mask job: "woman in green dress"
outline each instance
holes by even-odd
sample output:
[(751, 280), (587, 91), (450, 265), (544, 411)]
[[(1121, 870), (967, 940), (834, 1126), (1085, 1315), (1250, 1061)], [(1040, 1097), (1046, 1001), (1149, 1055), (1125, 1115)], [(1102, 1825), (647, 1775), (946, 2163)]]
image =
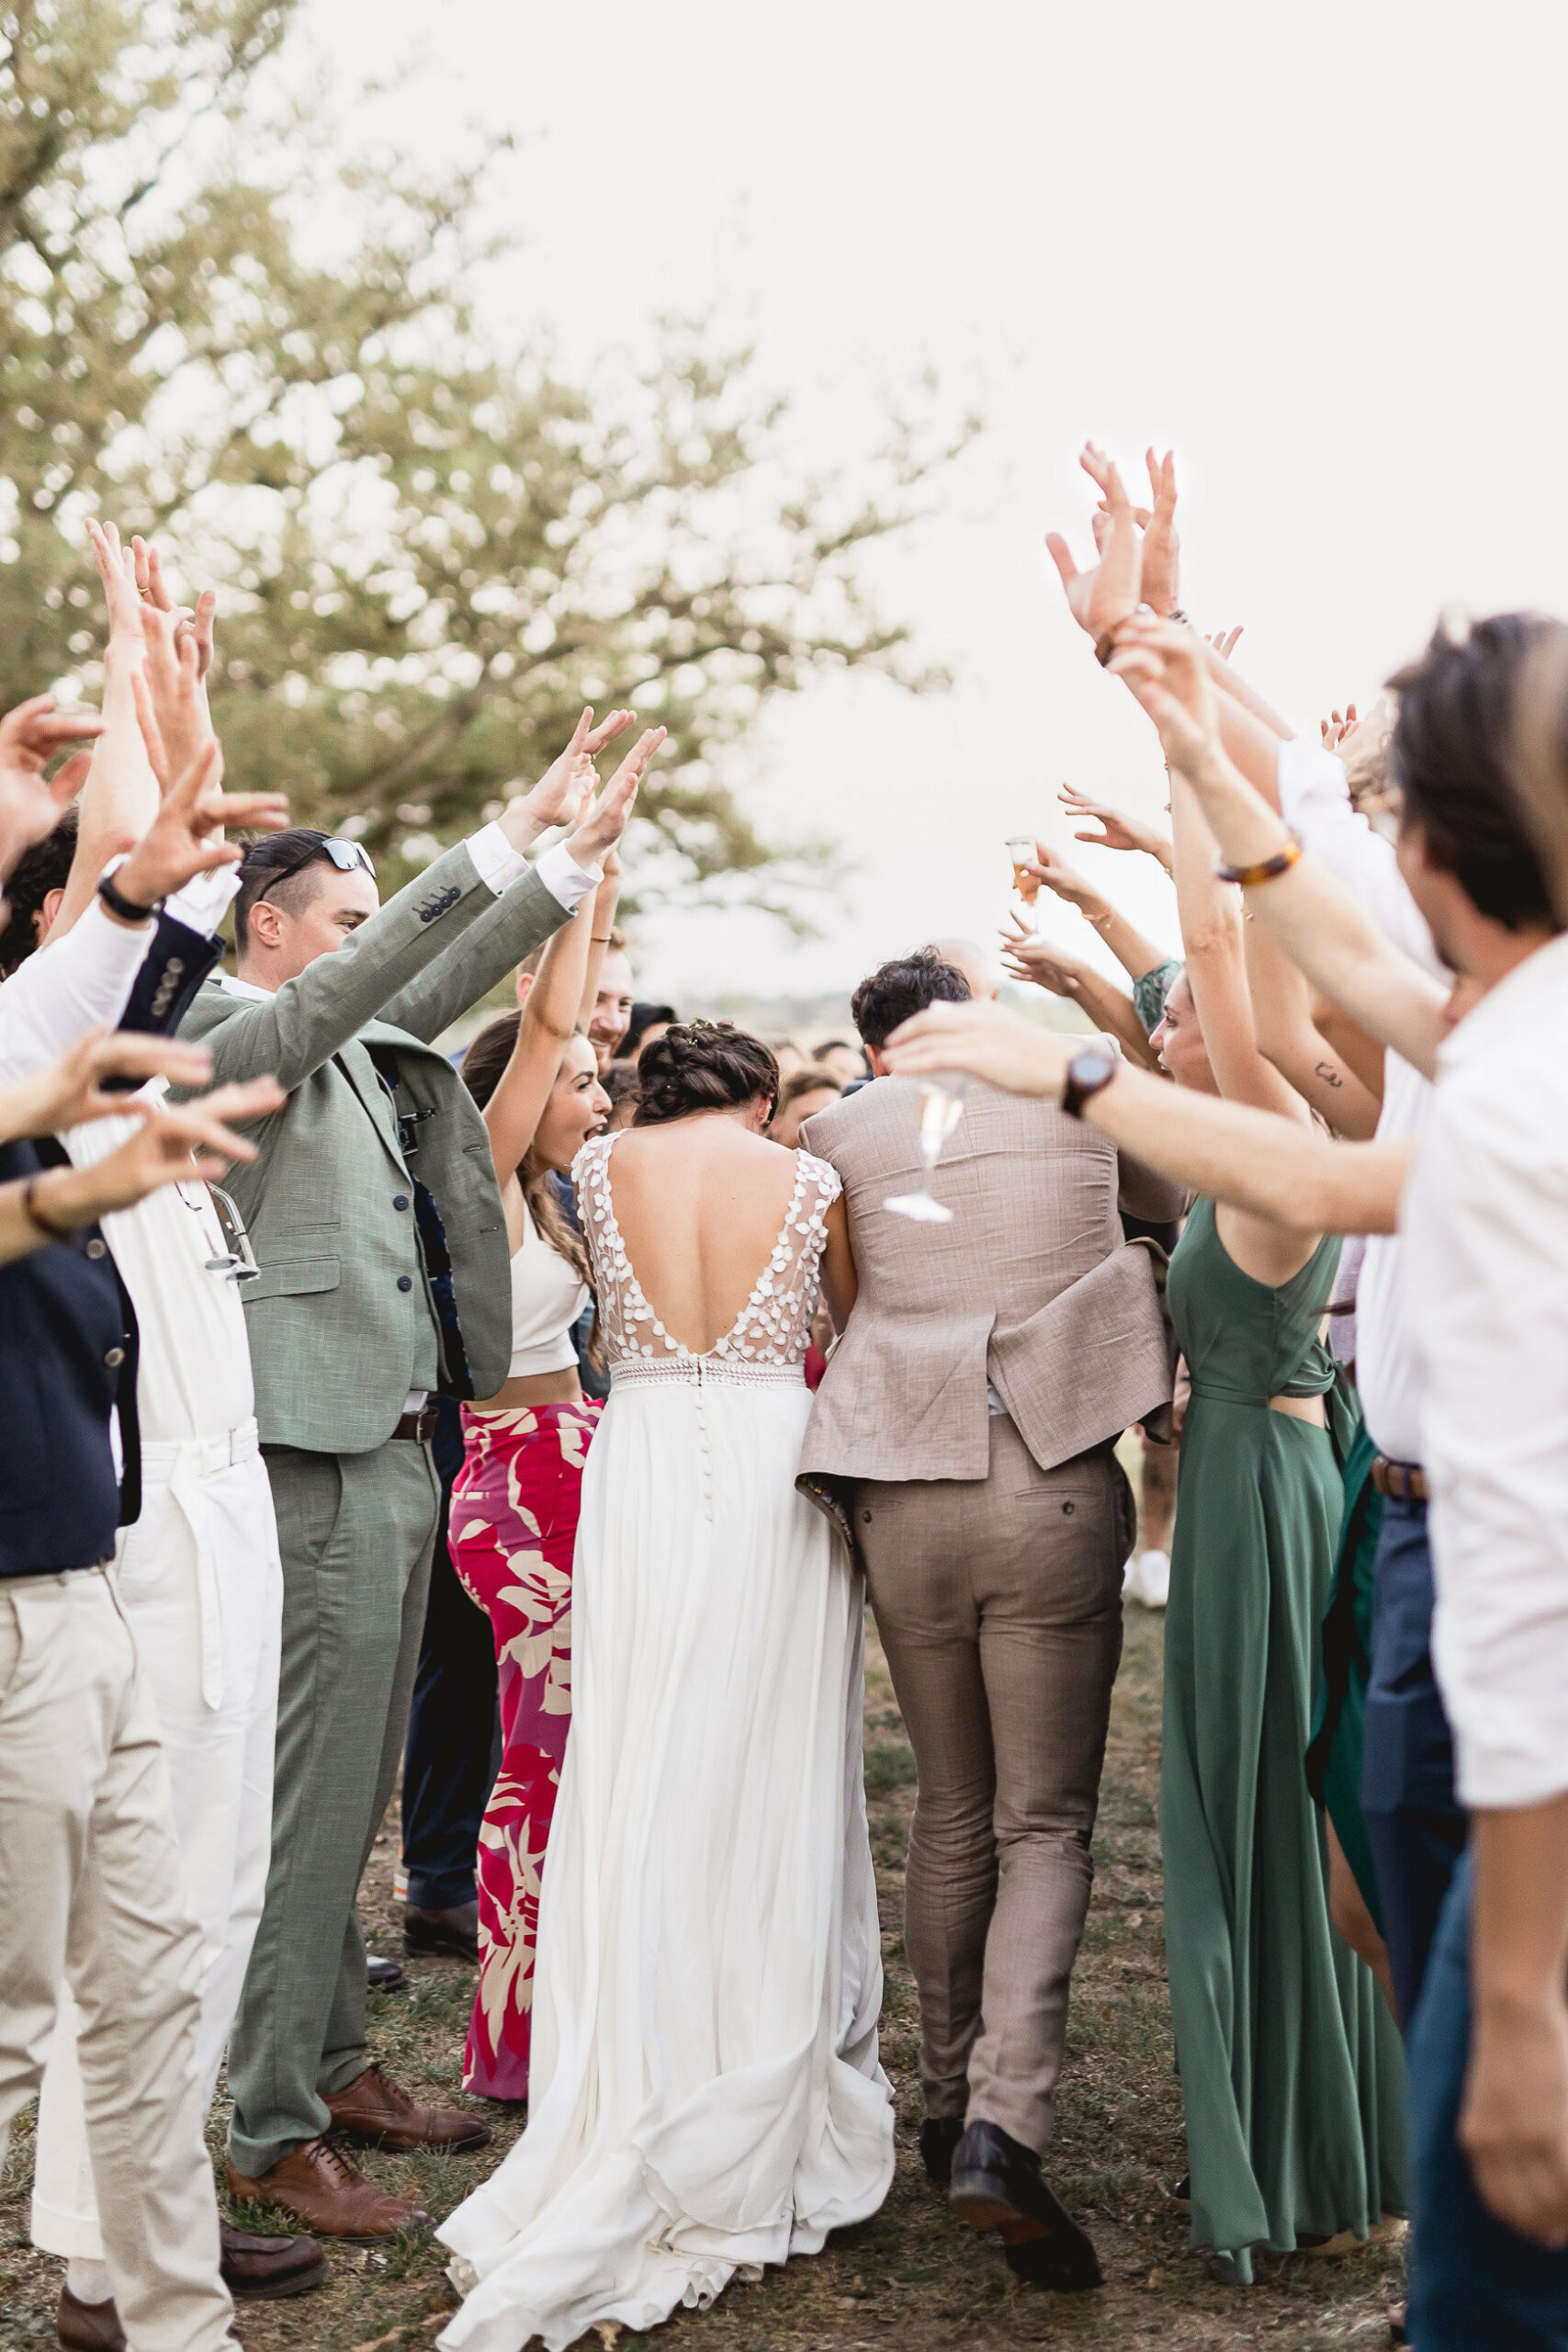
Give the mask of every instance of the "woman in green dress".
[[(1251, 2283), (1253, 2251), (1359, 2242), (1404, 2208), (1403, 2062), (1397, 2035), (1370, 1972), (1330, 1927), (1327, 1831), (1304, 1772), (1321, 1661), (1319, 1628), (1333, 1580), (1343, 1509), (1343, 1468), (1356, 1422), (1320, 1333), (1337, 1267), (1338, 1241), (1199, 1199), (1171, 1263), (1168, 1298), (1192, 1385), (1182, 1442), (1167, 1634), (1161, 1795), (1168, 1970), (1186, 2117), (1194, 2245), (1212, 2247), (1236, 2283)], [(1309, 1106), (1258, 1048), (1247, 972), (1272, 1006), (1292, 983), (1229, 888), (1212, 876), (1213, 841), (1180, 778), (1172, 778), (1176, 876), (1187, 963), (1154, 1042), (1177, 1081), (1306, 1119)]]

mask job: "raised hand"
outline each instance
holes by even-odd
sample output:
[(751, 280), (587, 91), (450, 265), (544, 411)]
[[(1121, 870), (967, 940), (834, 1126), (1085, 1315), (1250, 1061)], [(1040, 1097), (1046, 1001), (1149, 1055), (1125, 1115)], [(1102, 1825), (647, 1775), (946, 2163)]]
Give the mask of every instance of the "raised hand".
[(1220, 630), (1205, 635), (1204, 640), (1212, 649), (1219, 660), (1228, 663), (1237, 643), (1244, 631), (1244, 625), (1236, 625), (1227, 630)]
[(1055, 995), (1075, 1001), (1080, 998), (1087, 965), (1038, 935), (1011, 936), (1004, 933), (1004, 967), (1010, 978), (1035, 985)]
[(276, 831), (288, 823), (288, 802), (284, 795), (259, 793), (228, 795), (221, 790), (222, 755), (214, 739), (164, 795), (157, 818), (113, 878), (121, 894), (136, 904), (153, 906), (201, 872), (240, 862), (242, 847), (219, 837), (226, 826)]
[(104, 593), (108, 623), (108, 656), (140, 656), (144, 643), (141, 598), (138, 589), (135, 557), (122, 543), (116, 526), (89, 517), (85, 525)]
[(0, 1137), (6, 1141), (54, 1134), (128, 1108), (125, 1093), (106, 1091), (102, 1081), (110, 1077), (145, 1080), (160, 1076), (181, 1087), (198, 1085), (211, 1074), (211, 1055), (206, 1047), (166, 1037), (96, 1030), (86, 1033), (62, 1057), (0, 1091)]
[(1017, 1094), (1060, 1101), (1068, 1065), (1085, 1040), (1042, 1031), (995, 1002), (952, 1003), (939, 1001), (895, 1031), (884, 1048), (887, 1068), (897, 1075), (918, 1077), (958, 1070)]
[(1144, 532), (1141, 569), (1141, 600), (1163, 618), (1176, 610), (1179, 603), (1179, 542), (1175, 526), (1177, 494), (1174, 453), (1168, 450), (1161, 460), (1151, 447), (1145, 452), (1153, 499), (1153, 507), (1134, 509), (1134, 519)]
[(649, 764), (666, 740), (667, 729), (662, 727), (645, 731), (623, 762), (567, 844), (576, 863), (588, 868), (600, 865), (621, 839), (636, 801), (637, 790)]
[(1354, 732), (1359, 723), (1356, 704), (1348, 703), (1343, 716), (1338, 709), (1334, 709), (1329, 718), (1320, 722), (1320, 731), (1324, 749), (1336, 751), (1348, 735)]
[(1107, 667), (1122, 678), (1156, 726), (1168, 763), (1185, 774), (1192, 774), (1220, 752), (1217, 713), (1202, 641), (1194, 632), (1148, 616), (1133, 615), (1117, 632), (1116, 648)]
[(530, 792), (509, 802), (499, 821), (511, 845), (521, 853), (528, 851), (543, 833), (558, 825), (574, 826), (599, 785), (594, 761), (597, 753), (635, 722), (635, 710), (615, 710), (595, 729), (592, 707), (583, 710), (567, 747)]
[(88, 755), (70, 758), (47, 783), (41, 770), (67, 744), (88, 741), (104, 733), (104, 720), (96, 713), (61, 713), (51, 695), (33, 697), (0, 718), (0, 876), (9, 873), (26, 849), (50, 833), (85, 779)]
[(1100, 831), (1077, 831), (1074, 838), (1104, 848), (1151, 854), (1169, 872), (1172, 861), (1171, 841), (1160, 830), (1111, 805), (1097, 802), (1074, 785), (1064, 784), (1057, 797), (1073, 819), (1094, 820)]
[(1079, 463), (1100, 490), (1104, 503), (1103, 524), (1095, 527), (1099, 563), (1090, 570), (1079, 571), (1066, 539), (1058, 533), (1047, 533), (1046, 544), (1061, 578), (1070, 611), (1098, 646), (1134, 610), (1140, 599), (1141, 548), (1134, 511), (1115, 465), (1092, 444), (1086, 444)]
[(1101, 921), (1109, 910), (1109, 901), (1059, 854), (1043, 842), (1036, 842), (1037, 858), (1028, 870), (1058, 897), (1076, 907), (1091, 922)]

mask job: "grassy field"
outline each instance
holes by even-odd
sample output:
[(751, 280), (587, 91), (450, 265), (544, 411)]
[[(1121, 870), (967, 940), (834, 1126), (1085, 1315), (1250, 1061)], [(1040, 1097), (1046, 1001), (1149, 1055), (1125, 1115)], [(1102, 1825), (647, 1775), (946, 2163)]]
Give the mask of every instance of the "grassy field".
[[(942, 2352), (956, 2345), (997, 2352), (1050, 2342), (1118, 2347), (1269, 2346), (1291, 2352), (1384, 2344), (1384, 2305), (1399, 2291), (1399, 2260), (1383, 2249), (1328, 2261), (1304, 2256), (1265, 2260), (1254, 2290), (1226, 2288), (1186, 2245), (1187, 2220), (1167, 2191), (1185, 2168), (1163, 1958), (1160, 1865), (1156, 1822), (1161, 1621), (1131, 1610), (1098, 1831), (1096, 1891), (1077, 1973), (1050, 2178), (1098, 2242), (1108, 2285), (1092, 2296), (1044, 2296), (1013, 2281), (994, 2245), (961, 2226), (925, 2183), (918, 2157), (917, 2009), (901, 1943), (903, 1863), (914, 1765), (875, 1643), (867, 1664), (867, 1781), (880, 1887), (887, 1980), (882, 2052), (898, 2098), (898, 2172), (886, 2208), (870, 2222), (837, 2237), (821, 2256), (732, 2288), (707, 2313), (679, 2313), (658, 2339), (671, 2352)], [(431, 2344), (454, 2300), (432, 2242), (410, 2242), (378, 2252), (340, 2249), (327, 2290), (294, 2302), (241, 2309), (242, 2333), (254, 2352), (380, 2352)], [(372, 2041), (391, 2073), (421, 2094), (456, 2102), (472, 1973), (457, 1962), (411, 1962), (406, 1987), (372, 2000)], [(51, 2345), (59, 2266), (32, 2255), (26, 2235), (32, 2143), (30, 2115), (15, 2129), (0, 2211), (0, 2346)], [(475, 2160), (366, 2156), (367, 2171), (442, 2215), (515, 2138), (519, 2120), (509, 2108), (490, 2107), (493, 2145)], [(363, 1910), (373, 1945), (398, 1953), (390, 1833), (377, 1851)], [(217, 2152), (226, 2119), (220, 2101), (210, 2135)], [(274, 2226), (265, 2217), (238, 2213), (250, 2226)]]

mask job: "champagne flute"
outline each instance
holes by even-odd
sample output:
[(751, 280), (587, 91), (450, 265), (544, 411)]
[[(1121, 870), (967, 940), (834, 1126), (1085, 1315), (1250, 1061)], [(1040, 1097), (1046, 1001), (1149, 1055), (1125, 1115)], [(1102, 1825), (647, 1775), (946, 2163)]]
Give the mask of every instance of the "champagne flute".
[(916, 1191), (885, 1198), (884, 1208), (919, 1222), (942, 1223), (952, 1222), (953, 1212), (936, 1200), (930, 1187), (941, 1155), (962, 1114), (963, 1102), (954, 1089), (963, 1082), (955, 1076), (945, 1072), (939, 1078), (920, 1081), (921, 1108), (919, 1143), (923, 1170), (921, 1187)]
[(1037, 903), (1041, 885), (1039, 877), (1029, 870), (1038, 857), (1038, 845), (1030, 837), (1010, 837), (1006, 843), (1013, 866), (1013, 888), (1019, 918), (1029, 936), (1038, 935)]

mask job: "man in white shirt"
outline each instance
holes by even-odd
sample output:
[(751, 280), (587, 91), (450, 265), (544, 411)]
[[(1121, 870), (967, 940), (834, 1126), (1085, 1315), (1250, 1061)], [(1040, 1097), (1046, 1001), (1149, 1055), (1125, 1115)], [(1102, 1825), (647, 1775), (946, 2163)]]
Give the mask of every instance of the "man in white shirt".
[[(1357, 1292), (1357, 1382), (1370, 1434), (1379, 1450), (1373, 1477), (1384, 1499), (1374, 1571), (1371, 1673), (1365, 1705), (1361, 1799), (1401, 2021), (1407, 2029), (1416, 2007), (1437, 1923), (1465, 1836), (1464, 1814), (1454, 1794), (1451, 1734), (1429, 1654), (1433, 1592), (1421, 1440), (1421, 1388), (1406, 1306), (1404, 1243), (1400, 1236), (1369, 1236)], [(1337, 876), (1388, 939), (1423, 969), (1446, 984), (1451, 977), (1400, 871), (1395, 848), (1351, 806), (1346, 767), (1339, 758), (1300, 737), (1278, 745), (1278, 797), (1280, 812), (1310, 854)], [(1376, 1134), (1383, 1141), (1421, 1135), (1433, 1091), (1422, 1073), (1392, 1049), (1385, 1054), (1383, 1105)]]
[(259, 1135), (260, 1157), (233, 1188), (263, 1272), (245, 1295), (261, 1441), (276, 1510), (285, 1591), (271, 1869), (263, 1915), (231, 2042), (232, 2193), (280, 2206), (318, 2233), (366, 2241), (424, 2224), (423, 2210), (372, 2188), (329, 2134), (389, 2146), (475, 2148), (489, 2133), (472, 2113), (419, 2108), (367, 2058), (365, 1956), (354, 1908), (359, 1878), (392, 1790), (420, 1636), (439, 1494), (430, 1453), (432, 1393), (481, 1394), (502, 1378), (511, 1339), (502, 1224), (479, 1116), (434, 1039), (575, 908), (599, 879), (597, 858), (619, 831), (656, 737), (647, 738), (573, 836), (527, 869), (521, 853), (560, 817), (574, 818), (593, 778), (591, 752), (629, 722), (620, 717), (592, 737), (584, 721), (568, 752), (534, 793), (438, 861), (385, 908), (356, 843), (300, 830), (250, 853), (235, 912), (239, 977), (208, 983), (186, 1023), (226, 1077), (265, 1064), (289, 1092), (287, 1109)]

